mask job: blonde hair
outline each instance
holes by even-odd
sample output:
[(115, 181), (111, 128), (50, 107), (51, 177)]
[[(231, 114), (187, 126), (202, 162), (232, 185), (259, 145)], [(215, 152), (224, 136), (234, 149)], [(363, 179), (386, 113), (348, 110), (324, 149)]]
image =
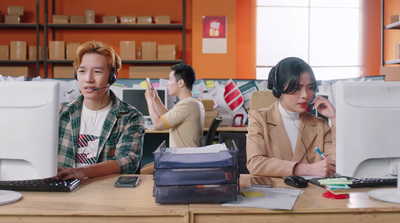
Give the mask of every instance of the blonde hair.
[(83, 55), (87, 53), (93, 53), (106, 56), (108, 59), (109, 66), (110, 72), (113, 67), (114, 67), (117, 72), (120, 70), (122, 65), (120, 57), (110, 45), (100, 42), (92, 41), (88, 41), (79, 46), (76, 52), (75, 61), (74, 59), (73, 65), (76, 71), (81, 63), (81, 62)]

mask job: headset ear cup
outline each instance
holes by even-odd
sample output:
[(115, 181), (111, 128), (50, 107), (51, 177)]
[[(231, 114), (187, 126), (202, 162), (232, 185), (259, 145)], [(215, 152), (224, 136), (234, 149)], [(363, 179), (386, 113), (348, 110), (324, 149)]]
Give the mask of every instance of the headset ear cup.
[(281, 93), (276, 90), (274, 86), (272, 90), (273, 95), (277, 98), (280, 98), (281, 94)]
[(115, 70), (115, 67), (114, 67), (111, 72), (109, 78), (109, 82), (108, 80), (110, 87), (117, 79), (115, 72), (116, 68)]

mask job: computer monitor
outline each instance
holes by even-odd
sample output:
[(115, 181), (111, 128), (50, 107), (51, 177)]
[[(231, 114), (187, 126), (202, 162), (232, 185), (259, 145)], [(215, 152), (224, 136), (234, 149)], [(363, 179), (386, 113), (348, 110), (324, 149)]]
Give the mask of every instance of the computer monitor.
[(336, 92), (335, 96), (336, 106), (336, 169), (337, 173), (344, 176), (370, 178), (396, 178), (398, 172), (397, 165), (400, 161), (400, 82), (339, 82), (336, 86)]
[(23, 180), (45, 178), (51, 177), (57, 175), (58, 133), (59, 109), (60, 109), (59, 98), (59, 83), (55, 82), (35, 81), (15, 81), (13, 82), (0, 82), (0, 181), (11, 180)]
[[(145, 93), (146, 89), (137, 87), (139, 88), (123, 88), (122, 91), (122, 100), (133, 106), (141, 112), (145, 118), (150, 118), (146, 99), (145, 98)], [(161, 100), (163, 104), (167, 107), (168, 101), (168, 96), (167, 89), (165, 88), (156, 88), (157, 93)]]

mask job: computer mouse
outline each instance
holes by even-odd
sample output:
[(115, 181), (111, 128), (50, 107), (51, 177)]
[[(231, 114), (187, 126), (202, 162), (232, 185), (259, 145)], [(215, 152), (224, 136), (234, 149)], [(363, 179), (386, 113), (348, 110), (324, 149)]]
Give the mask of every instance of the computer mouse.
[(303, 177), (294, 175), (290, 175), (284, 179), (284, 182), (286, 185), (298, 188), (304, 188), (308, 186), (308, 182)]

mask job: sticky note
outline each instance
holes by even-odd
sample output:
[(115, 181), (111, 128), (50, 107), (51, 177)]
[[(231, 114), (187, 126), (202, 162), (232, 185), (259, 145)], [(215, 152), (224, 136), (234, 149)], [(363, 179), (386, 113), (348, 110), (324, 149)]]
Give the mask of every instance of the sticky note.
[(317, 181), (322, 185), (339, 185), (348, 184), (352, 184), (352, 181), (347, 179), (348, 178), (332, 178), (328, 179), (322, 179)]
[(142, 81), (140, 84), (141, 87), (143, 88), (147, 88), (147, 86), (148, 86), (146, 81)]
[(214, 81), (213, 80), (209, 80), (207, 81), (206, 82), (206, 87), (209, 88), (214, 88)]
[(260, 192), (256, 191), (250, 191), (246, 192), (241, 192), (242, 195), (246, 197), (265, 197), (266, 195)]

